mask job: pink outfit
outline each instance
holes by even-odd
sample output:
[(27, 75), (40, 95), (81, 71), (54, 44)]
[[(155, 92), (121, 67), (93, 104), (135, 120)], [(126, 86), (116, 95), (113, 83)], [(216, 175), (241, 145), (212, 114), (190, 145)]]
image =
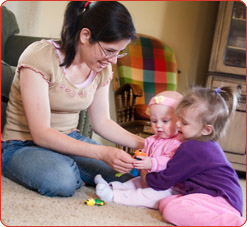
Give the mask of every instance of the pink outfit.
[[(244, 225), (245, 219), (241, 217), (240, 213), (233, 207), (222, 197), (214, 197), (207, 194), (196, 193), (190, 194), (184, 196), (180, 195), (175, 195), (164, 198), (160, 201), (160, 206), (159, 208), (165, 220), (178, 226), (239, 226)], [(177, 215), (182, 214), (184, 215)]]
[(150, 172), (158, 172), (162, 170), (166, 169), (167, 162), (172, 158), (177, 148), (180, 146), (181, 142), (178, 136), (173, 137), (168, 139), (164, 139), (157, 137), (159, 136), (154, 135), (154, 136), (147, 137), (145, 141), (145, 145), (143, 150), (147, 155), (147, 156), (151, 157), (152, 162), (152, 166), (151, 170), (147, 170)]
[(122, 183), (116, 181), (110, 183), (110, 186), (112, 186), (113, 192), (113, 202), (126, 205), (135, 206), (139, 206), (151, 208), (155, 209), (159, 209), (159, 201), (165, 197), (170, 196), (171, 196), (173, 192), (172, 189), (157, 191), (146, 185), (143, 185), (142, 182), (141, 177), (137, 177), (135, 178), (130, 180), (126, 182)]
[[(159, 208), (159, 201), (163, 198), (167, 196), (171, 196), (175, 192), (171, 189), (159, 191), (154, 190), (148, 186), (143, 184), (140, 176), (123, 183), (117, 182), (111, 182), (110, 184), (113, 190), (113, 202), (126, 205), (137, 206), (142, 206), (157, 209)], [(160, 138), (155, 135), (148, 137), (145, 141), (145, 147), (143, 151), (150, 157), (152, 158), (152, 168), (148, 171), (153, 173), (153, 171), (157, 172), (165, 169), (168, 162), (174, 154), (176, 150), (181, 143), (181, 142), (177, 136), (167, 139)]]

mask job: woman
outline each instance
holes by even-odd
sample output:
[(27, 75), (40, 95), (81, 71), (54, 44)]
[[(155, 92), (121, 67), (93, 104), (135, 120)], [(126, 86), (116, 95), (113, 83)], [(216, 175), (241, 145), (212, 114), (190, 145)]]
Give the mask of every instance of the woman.
[[(135, 148), (143, 148), (144, 139), (127, 132), (110, 119), (108, 94), (110, 82), (112, 75), (111, 63), (116, 63), (118, 57), (124, 56), (121, 52), (135, 36), (135, 29), (130, 15), (125, 7), (117, 2), (78, 2), (71, 2), (67, 5), (60, 41), (44, 40), (33, 43), (25, 50), (19, 60), (15, 77), (11, 89), (7, 112), (6, 124), (2, 136), (2, 171), (5, 176), (23, 185), (44, 195), (53, 196), (72, 196), (76, 190), (84, 183), (88, 185), (94, 185), (94, 176), (99, 173), (108, 181), (116, 180), (115, 172), (127, 172), (133, 168), (133, 158), (123, 151), (113, 147), (99, 146), (96, 142), (84, 137), (76, 131), (80, 110), (88, 109), (93, 130), (112, 142)], [(119, 180), (123, 182), (131, 178), (127, 173)]]

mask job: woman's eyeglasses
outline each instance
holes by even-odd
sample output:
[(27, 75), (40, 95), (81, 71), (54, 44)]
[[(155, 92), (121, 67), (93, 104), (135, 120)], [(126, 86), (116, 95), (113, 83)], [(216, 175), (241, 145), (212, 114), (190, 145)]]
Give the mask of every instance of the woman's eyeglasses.
[(121, 58), (127, 55), (129, 53), (122, 51), (120, 51), (119, 54), (118, 54), (108, 51), (101, 46), (99, 42), (98, 43), (102, 51), (107, 59), (115, 57), (120, 58)]

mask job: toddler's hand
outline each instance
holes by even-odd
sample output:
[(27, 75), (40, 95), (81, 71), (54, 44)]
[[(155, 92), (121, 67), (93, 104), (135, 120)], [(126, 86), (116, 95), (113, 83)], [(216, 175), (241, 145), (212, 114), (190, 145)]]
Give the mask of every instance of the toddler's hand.
[(135, 160), (133, 164), (136, 169), (151, 169), (152, 165), (151, 158), (146, 156), (137, 156), (135, 157), (142, 160)]
[(142, 181), (143, 186), (148, 186), (147, 182), (146, 181), (146, 176), (148, 172), (145, 170), (141, 170), (140, 173)]

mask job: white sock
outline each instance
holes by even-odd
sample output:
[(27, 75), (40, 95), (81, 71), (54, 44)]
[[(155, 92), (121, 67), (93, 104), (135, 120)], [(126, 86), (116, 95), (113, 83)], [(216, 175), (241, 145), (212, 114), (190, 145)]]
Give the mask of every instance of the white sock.
[(111, 188), (107, 182), (103, 179), (101, 175), (96, 175), (94, 179), (94, 180), (96, 184), (96, 193), (98, 197), (106, 202), (112, 202), (113, 196), (113, 192)]
[(101, 174), (97, 174), (94, 179), (94, 181), (96, 185), (100, 183), (107, 183), (103, 178)]

